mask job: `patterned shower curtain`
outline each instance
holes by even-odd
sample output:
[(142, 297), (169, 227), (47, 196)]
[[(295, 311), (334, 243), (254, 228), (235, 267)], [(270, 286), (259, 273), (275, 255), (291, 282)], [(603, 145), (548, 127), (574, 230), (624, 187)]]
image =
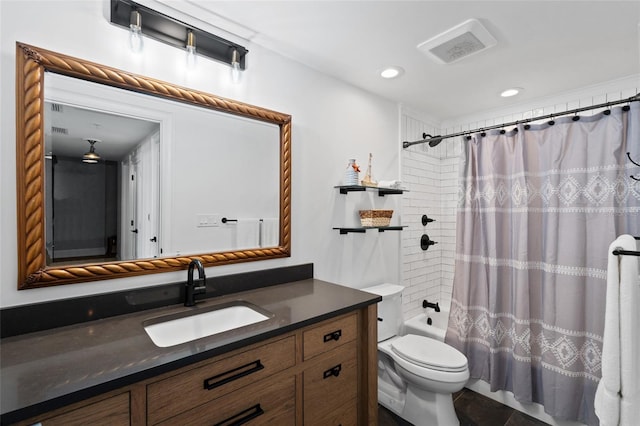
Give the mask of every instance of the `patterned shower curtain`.
[(452, 302), (446, 341), (468, 356), (471, 377), (489, 382), (492, 390), (511, 390), (519, 402), (544, 404), (545, 411), (556, 418), (577, 420), (590, 425), (599, 424), (593, 406), (595, 391), (600, 378), (606, 285), (607, 252), (609, 244), (620, 234), (640, 235), (640, 183), (630, 178), (632, 174), (640, 177), (640, 172), (626, 157), (628, 150), (635, 159), (640, 158), (640, 104), (633, 102), (627, 112), (620, 108), (588, 117), (555, 119), (555, 125), (545, 124), (518, 127), (517, 131), (473, 136), (465, 145), (460, 163), (455, 269)]

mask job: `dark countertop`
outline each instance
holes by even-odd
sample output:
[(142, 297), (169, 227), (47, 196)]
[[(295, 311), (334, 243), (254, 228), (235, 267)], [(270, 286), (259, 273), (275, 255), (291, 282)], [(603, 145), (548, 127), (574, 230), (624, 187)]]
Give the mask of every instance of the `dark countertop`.
[[(308, 279), (203, 300), (193, 308), (175, 305), (6, 338), (0, 341), (0, 384), (2, 424), (13, 422), (75, 402), (254, 343), (378, 302), (380, 297), (366, 292), (314, 279)], [(192, 310), (200, 310), (237, 300), (250, 302), (274, 314), (273, 318), (254, 325), (166, 348), (158, 348), (146, 334), (142, 322), (152, 318)]]

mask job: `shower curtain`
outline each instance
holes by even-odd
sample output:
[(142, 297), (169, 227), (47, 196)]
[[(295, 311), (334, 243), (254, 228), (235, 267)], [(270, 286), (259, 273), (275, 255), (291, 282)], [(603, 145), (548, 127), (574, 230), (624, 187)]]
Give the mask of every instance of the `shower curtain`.
[(640, 235), (640, 183), (630, 178), (632, 174), (640, 176), (640, 171), (627, 159), (626, 151), (636, 159), (640, 156), (640, 105), (636, 101), (624, 110), (620, 108), (588, 117), (567, 117), (555, 120), (555, 124), (519, 125), (517, 131), (474, 136), (466, 142), (460, 162), (455, 268), (452, 301), (446, 342), (467, 355), (471, 376), (489, 382), (492, 390), (512, 390), (516, 399), (524, 403), (536, 402), (544, 405), (546, 412), (559, 419), (577, 420), (590, 425), (599, 424), (593, 408), (595, 391), (601, 375), (602, 340), (604, 321), (608, 246), (620, 234)]

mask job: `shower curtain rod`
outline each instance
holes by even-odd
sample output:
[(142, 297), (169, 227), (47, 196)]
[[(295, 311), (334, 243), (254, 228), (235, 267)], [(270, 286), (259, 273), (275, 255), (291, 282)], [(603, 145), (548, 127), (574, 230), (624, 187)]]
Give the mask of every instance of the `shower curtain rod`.
[[(557, 117), (573, 114), (589, 110), (601, 108), (607, 108), (615, 105), (637, 101), (640, 101), (640, 94), (636, 94), (636, 95), (626, 99), (615, 101), (569, 110), (562, 112), (524, 119), (492, 126), (445, 135), (432, 136), (423, 132), (423, 140), (413, 141), (412, 142), (406, 141), (402, 142), (402, 145), (405, 149), (413, 145), (425, 143), (429, 143), (429, 147), (435, 147), (444, 139), (468, 135), (489, 130), (498, 129), (539, 120), (550, 119)], [(611, 112), (605, 111), (605, 115)]]

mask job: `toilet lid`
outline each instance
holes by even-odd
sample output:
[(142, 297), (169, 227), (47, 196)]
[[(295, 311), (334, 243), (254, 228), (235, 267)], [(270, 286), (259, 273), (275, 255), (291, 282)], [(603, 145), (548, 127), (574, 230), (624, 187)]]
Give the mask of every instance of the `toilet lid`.
[(399, 338), (392, 342), (391, 347), (394, 353), (407, 361), (435, 370), (454, 372), (465, 370), (467, 367), (467, 358), (459, 351), (443, 342), (423, 336), (413, 335), (409, 334)]

